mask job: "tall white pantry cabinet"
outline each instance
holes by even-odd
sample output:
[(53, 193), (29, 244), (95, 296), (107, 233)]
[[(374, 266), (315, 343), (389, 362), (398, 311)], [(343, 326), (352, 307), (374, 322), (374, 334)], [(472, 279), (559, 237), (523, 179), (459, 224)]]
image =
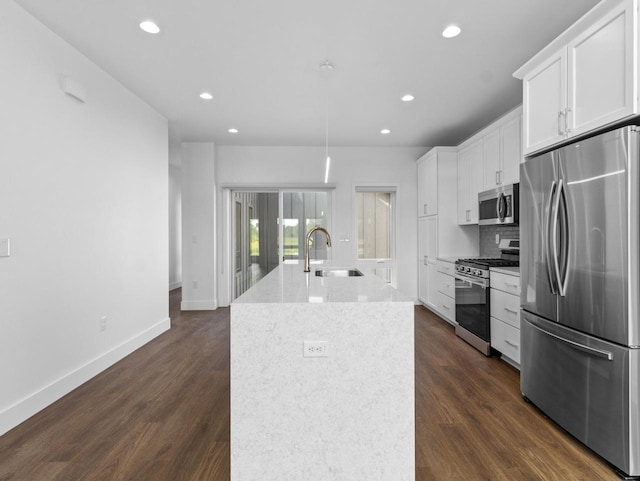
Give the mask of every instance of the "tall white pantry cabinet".
[(451, 313), (441, 311), (438, 307), (438, 270), (436, 262), (438, 257), (478, 255), (478, 225), (459, 226), (457, 222), (457, 147), (434, 147), (417, 161), (418, 185), (418, 249), (419, 253), (418, 286), (419, 300), (430, 309), (452, 322), (455, 320)]

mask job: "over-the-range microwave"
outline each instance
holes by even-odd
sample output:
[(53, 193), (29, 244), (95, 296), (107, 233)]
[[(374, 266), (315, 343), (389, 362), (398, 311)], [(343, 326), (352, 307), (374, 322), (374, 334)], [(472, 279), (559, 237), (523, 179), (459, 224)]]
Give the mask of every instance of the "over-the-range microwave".
[(519, 221), (519, 184), (510, 184), (486, 191), (482, 192), (478, 194), (479, 210), (479, 225), (517, 225)]

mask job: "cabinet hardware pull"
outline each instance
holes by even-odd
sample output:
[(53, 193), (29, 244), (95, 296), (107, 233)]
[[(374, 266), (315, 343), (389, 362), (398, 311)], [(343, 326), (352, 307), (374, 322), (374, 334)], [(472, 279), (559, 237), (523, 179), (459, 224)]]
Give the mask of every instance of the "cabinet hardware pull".
[(565, 134), (568, 135), (571, 133), (571, 129), (569, 127), (569, 113), (573, 111), (569, 108), (566, 108), (565, 111), (564, 115), (565, 129)]
[(514, 314), (518, 314), (518, 311), (513, 310), (506, 307), (504, 307), (504, 310), (510, 313)]
[(499, 185), (500, 183), (499, 175), (500, 171), (496, 171), (495, 174), (495, 181), (496, 185)]
[(450, 310), (450, 307), (443, 304), (442, 303), (442, 307), (445, 309)]
[[(565, 135), (565, 131), (562, 130), (562, 122), (561, 117), (565, 116), (565, 113), (561, 111), (559, 111), (558, 114), (558, 135), (564, 136)], [(565, 129), (566, 127), (566, 116), (565, 118)]]
[(428, 256), (425, 255), (424, 258), (424, 265), (428, 265)]
[(507, 283), (506, 284), (506, 281), (504, 285), (508, 287), (517, 288), (518, 286), (517, 284)]
[(508, 340), (505, 340), (505, 343), (517, 349), (520, 347), (516, 344)]

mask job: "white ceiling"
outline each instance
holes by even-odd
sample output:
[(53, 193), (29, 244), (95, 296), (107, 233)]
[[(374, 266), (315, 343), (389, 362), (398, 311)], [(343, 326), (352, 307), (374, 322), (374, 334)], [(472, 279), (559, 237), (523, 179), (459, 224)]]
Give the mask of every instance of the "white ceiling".
[[(325, 98), (329, 98), (329, 145), (358, 146), (412, 146), (455, 145), (521, 102), (521, 82), (512, 77), (513, 72), (590, 8), (597, 0), (319, 0), (14, 0), (170, 120), (172, 135), (185, 141), (212, 141), (221, 145), (325, 145)], [(157, 36), (146, 34), (137, 27), (141, 20), (153, 18), (162, 30)], [(447, 40), (440, 33), (448, 23), (456, 23), (464, 29), (459, 37)], [(321, 73), (318, 66), (327, 58), (336, 66), (328, 76)], [(412, 93), (417, 99), (409, 104), (399, 100), (404, 93)], [(198, 97), (202, 91), (212, 92), (214, 99), (207, 102)], [(379, 131), (388, 127), (393, 133), (384, 137)], [(240, 134), (228, 134), (229, 127), (239, 128)]]

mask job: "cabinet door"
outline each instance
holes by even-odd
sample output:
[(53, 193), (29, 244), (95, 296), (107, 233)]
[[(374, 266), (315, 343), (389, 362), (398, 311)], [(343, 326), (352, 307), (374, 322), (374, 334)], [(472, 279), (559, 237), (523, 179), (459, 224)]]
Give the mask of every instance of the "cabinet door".
[(495, 349), (518, 364), (520, 364), (521, 353), (520, 352), (520, 330), (493, 317), (490, 318), (491, 332), (491, 346)]
[(428, 271), (427, 267), (428, 263), (427, 250), (427, 218), (423, 217), (418, 220), (418, 252), (419, 256), (418, 261), (418, 295), (419, 299), (422, 303), (427, 304), (428, 296)]
[(478, 224), (478, 193), (484, 191), (483, 171), (484, 167), (483, 163), (484, 143), (482, 139), (481, 139), (469, 146), (470, 152), (470, 187), (469, 191), (470, 207), (470, 224)]
[(427, 163), (426, 159), (417, 162), (417, 182), (418, 212), (419, 217), (427, 215), (427, 198), (428, 180)]
[(431, 216), (426, 218), (426, 254), (428, 263), (435, 265), (438, 252), (438, 216)]
[(568, 101), (567, 122), (570, 135), (575, 135), (623, 118), (636, 112), (636, 99), (634, 93), (634, 58), (638, 47), (633, 39), (633, 28), (634, 16), (633, 1), (627, 0), (618, 6), (580, 35), (568, 45)]
[(427, 187), (425, 195), (426, 195), (426, 215), (435, 215), (438, 211), (437, 198), (438, 200), (438, 156), (436, 152), (434, 155), (430, 156), (426, 159), (426, 183)]
[(437, 280), (438, 268), (436, 261), (437, 253), (437, 216), (432, 216), (419, 219), (419, 267), (418, 271), (419, 293), (419, 300), (432, 309), (436, 309), (437, 301), (438, 284)]
[(564, 111), (566, 104), (567, 87), (566, 82), (566, 49), (563, 48), (523, 78), (523, 149), (525, 154), (535, 151), (565, 139)]
[(438, 305), (440, 294), (438, 290), (438, 286), (437, 277), (438, 273), (436, 264), (429, 263), (427, 266), (428, 288), (427, 291), (427, 306), (432, 309), (438, 311)]
[(455, 324), (455, 300), (441, 292), (438, 292), (438, 299), (437, 310), (445, 320), (449, 321), (450, 323)]
[(467, 148), (460, 150), (457, 157), (457, 221), (459, 225), (464, 225), (472, 223), (470, 217), (471, 212), (470, 191), (471, 183), (470, 160), (470, 150), (467, 146)]
[(510, 184), (519, 182), (519, 168), (522, 157), (521, 148), (521, 117), (518, 115), (517, 117), (500, 127), (501, 157), (502, 163), (500, 175), (499, 175), (501, 184)]
[(499, 180), (500, 172), (500, 133), (499, 129), (497, 129), (484, 137), (484, 145), (483, 149), (484, 153), (484, 175), (483, 190), (487, 190), (495, 187), (500, 184)]

